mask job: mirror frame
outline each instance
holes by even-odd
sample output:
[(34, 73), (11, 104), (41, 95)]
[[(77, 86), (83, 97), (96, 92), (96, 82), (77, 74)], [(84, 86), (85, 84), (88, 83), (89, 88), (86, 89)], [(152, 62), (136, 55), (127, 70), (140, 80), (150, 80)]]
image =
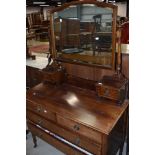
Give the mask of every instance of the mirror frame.
[[(115, 60), (116, 42), (116, 33), (117, 11), (117, 6), (109, 3), (101, 2), (94, 0), (81, 0), (77, 1), (73, 1), (68, 3), (64, 3), (62, 6), (54, 8), (54, 9), (50, 11), (50, 54), (51, 54), (53, 59), (57, 61), (71, 63), (76, 64), (89, 66), (93, 67), (97, 67), (106, 69), (110, 69), (115, 70)], [(112, 17), (113, 21), (112, 28), (112, 62), (111, 67), (107, 67), (103, 65), (95, 64), (86, 63), (82, 62), (75, 61), (75, 62), (71, 60), (67, 60), (60, 58), (57, 57), (56, 47), (55, 42), (54, 25), (54, 13), (60, 11), (62, 11), (72, 5), (78, 5), (81, 4), (93, 4), (97, 6), (98, 7), (103, 7), (103, 8), (107, 7), (112, 9), (113, 11)]]

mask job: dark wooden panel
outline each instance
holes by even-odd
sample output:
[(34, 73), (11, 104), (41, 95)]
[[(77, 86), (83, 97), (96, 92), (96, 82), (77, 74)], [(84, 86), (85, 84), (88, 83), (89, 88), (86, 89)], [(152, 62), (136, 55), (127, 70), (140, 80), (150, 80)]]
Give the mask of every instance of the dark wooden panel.
[(67, 83), (74, 86), (85, 89), (87, 89), (95, 91), (95, 85), (93, 80), (89, 80), (82, 78), (70, 75), (67, 75), (66, 79), (66, 83)]
[(94, 71), (94, 81), (96, 81), (101, 80), (103, 76), (108, 75), (113, 75), (114, 73), (114, 71), (112, 70), (105, 69), (95, 68)]
[[(103, 76), (108, 75), (112, 75), (116, 72), (113, 70), (105, 69), (92, 67), (79, 65), (66, 63), (63, 63), (63, 65), (64, 65), (66, 69), (68, 74), (82, 78), (96, 81), (100, 80)], [(122, 54), (122, 72), (128, 79), (129, 77), (129, 54)]]
[(63, 63), (63, 64), (65, 67), (67, 71), (67, 73), (72, 75), (75, 76), (86, 79), (93, 80), (94, 80), (94, 69), (91, 67), (79, 65), (66, 63)]
[(63, 65), (64, 65), (66, 69), (68, 74), (79, 77), (84, 79), (96, 81), (100, 80), (103, 77), (101, 76), (107, 75), (111, 75), (115, 72), (112, 70), (104, 69), (92, 67), (79, 65), (66, 63), (63, 63)]

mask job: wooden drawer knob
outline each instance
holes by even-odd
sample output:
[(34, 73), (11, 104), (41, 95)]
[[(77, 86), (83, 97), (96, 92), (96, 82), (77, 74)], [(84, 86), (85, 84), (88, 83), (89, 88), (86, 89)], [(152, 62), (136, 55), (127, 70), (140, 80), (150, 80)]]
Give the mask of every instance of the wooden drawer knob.
[(42, 137), (44, 135), (41, 133), (40, 132), (39, 137)]
[(78, 145), (80, 144), (80, 139), (78, 138), (75, 139), (75, 144)]
[(109, 89), (107, 87), (104, 92), (104, 95), (107, 96), (109, 95)]
[(35, 92), (33, 92), (34, 97), (36, 95), (38, 94)]
[(38, 124), (42, 124), (43, 123), (42, 120), (38, 120)]
[(41, 112), (41, 107), (37, 107), (37, 112)]
[(80, 126), (78, 125), (74, 125), (73, 129), (74, 127), (74, 130), (78, 130), (76, 131), (80, 130)]

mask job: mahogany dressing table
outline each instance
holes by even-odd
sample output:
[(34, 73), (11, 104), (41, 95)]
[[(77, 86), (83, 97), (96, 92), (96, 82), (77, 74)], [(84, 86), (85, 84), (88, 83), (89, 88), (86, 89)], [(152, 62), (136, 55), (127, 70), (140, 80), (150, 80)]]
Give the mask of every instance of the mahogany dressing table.
[[(123, 146), (125, 141), (127, 128), (128, 108), (128, 100), (124, 97), (120, 105), (114, 100), (108, 97), (114, 93), (112, 88), (106, 95), (108, 96), (99, 96), (95, 86), (97, 85), (104, 75), (113, 76), (113, 75), (118, 76), (117, 79), (122, 80), (120, 61), (120, 47), (118, 52), (117, 69), (117, 75), (115, 69), (115, 44), (117, 6), (101, 2), (86, 0), (84, 1), (74, 1), (66, 4), (51, 11), (51, 18), (50, 23), (51, 29), (50, 33), (51, 37), (50, 46), (53, 62), (48, 64), (42, 71), (43, 79), (41, 83), (32, 88), (27, 91), (26, 101), (27, 123), (29, 129), (32, 134), (35, 148), (37, 145), (37, 141), (36, 136), (44, 140), (66, 154), (71, 155), (80, 155), (84, 154), (93, 155), (115, 155), (120, 150), (120, 155), (122, 154)], [(112, 22), (111, 32), (112, 36), (111, 45), (111, 63), (104, 61), (106, 53), (101, 52), (95, 57), (93, 53), (93, 49), (91, 39), (88, 44), (89, 48), (87, 52), (84, 47), (82, 53), (78, 53), (80, 56), (74, 53), (70, 53), (71, 57), (64, 57), (69, 53), (63, 53), (65, 48), (72, 50), (78, 47), (63, 46), (57, 49), (56, 36), (54, 24), (57, 20), (56, 14), (64, 17), (68, 10), (77, 12), (77, 17), (81, 20), (86, 16), (80, 14), (87, 11), (87, 15), (90, 9), (98, 10), (97, 14), (108, 15), (106, 16), (107, 20)], [(106, 22), (104, 17), (101, 21)], [(89, 21), (79, 21), (82, 22), (89, 22)], [(100, 55), (101, 59), (97, 59)], [(109, 50), (107, 52), (109, 55)], [(82, 12), (78, 11), (83, 10)], [(90, 18), (90, 22), (92, 22)]]

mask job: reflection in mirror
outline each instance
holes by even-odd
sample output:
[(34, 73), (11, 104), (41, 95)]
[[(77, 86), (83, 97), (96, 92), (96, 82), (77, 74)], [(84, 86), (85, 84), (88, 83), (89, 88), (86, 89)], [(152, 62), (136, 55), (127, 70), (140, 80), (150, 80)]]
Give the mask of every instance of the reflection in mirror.
[(72, 5), (65, 9), (58, 12), (54, 12), (53, 20), (54, 22), (54, 28), (55, 42), (57, 54), (57, 58), (65, 60), (71, 60), (75, 62), (81, 62), (85, 63), (101, 65), (107, 67), (112, 67), (112, 50), (113, 52), (112, 45), (112, 36), (113, 16), (113, 10), (112, 8), (104, 7), (99, 7), (93, 4), (79, 4), (77, 5)]

